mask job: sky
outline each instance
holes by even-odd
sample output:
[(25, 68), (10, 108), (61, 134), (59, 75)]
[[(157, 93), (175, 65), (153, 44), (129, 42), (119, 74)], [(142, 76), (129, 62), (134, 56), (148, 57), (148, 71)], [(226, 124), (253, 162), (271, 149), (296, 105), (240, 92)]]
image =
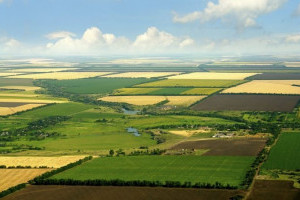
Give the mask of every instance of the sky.
[(0, 0), (0, 55), (19, 56), (44, 56), (109, 55), (130, 55), (135, 56), (150, 55), (194, 55), (198, 56), (215, 55), (233, 56), (242, 55), (296, 55), (300, 53), (300, 0), (155, 0), (12, 0)]

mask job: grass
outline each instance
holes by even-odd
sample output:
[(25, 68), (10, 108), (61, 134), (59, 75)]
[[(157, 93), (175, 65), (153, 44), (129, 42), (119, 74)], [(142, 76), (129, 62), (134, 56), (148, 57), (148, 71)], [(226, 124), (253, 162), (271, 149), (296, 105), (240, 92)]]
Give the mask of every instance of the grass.
[(300, 132), (289, 132), (281, 134), (276, 144), (271, 150), (267, 160), (263, 165), (263, 169), (273, 170), (274, 169), (289, 170), (293, 170), (300, 169), (300, 145), (299, 147), (300, 139)]
[(210, 183), (220, 182), (223, 184), (229, 184), (233, 186), (239, 186), (245, 176), (246, 172), (253, 161), (254, 157), (207, 156), (128, 156), (123, 157), (108, 157), (95, 159), (91, 161), (51, 177), (51, 179), (74, 179), (78, 180), (99, 179), (104, 179), (109, 180), (113, 179), (130, 180), (140, 180), (159, 181), (163, 182), (168, 181), (178, 181), (182, 182), (189, 181), (193, 183), (197, 182)]
[(66, 80), (47, 80), (47, 83), (53, 85), (57, 87), (63, 88), (64, 91), (69, 93), (80, 94), (102, 94), (111, 93), (113, 90), (125, 87), (129, 87), (138, 84), (142, 83), (147, 82), (152, 79), (142, 78), (90, 78), (86, 79)]
[(163, 80), (137, 85), (134, 87), (211, 87), (224, 88), (243, 83), (244, 82), (246, 81), (241, 80), (206, 80), (188, 79), (167, 79)]

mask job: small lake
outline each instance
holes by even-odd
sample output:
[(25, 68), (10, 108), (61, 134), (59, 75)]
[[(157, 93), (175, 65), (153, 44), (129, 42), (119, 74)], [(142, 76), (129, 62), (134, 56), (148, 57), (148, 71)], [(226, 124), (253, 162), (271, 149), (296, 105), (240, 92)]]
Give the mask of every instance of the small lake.
[(126, 128), (128, 133), (132, 133), (133, 135), (139, 137), (137, 136), (141, 136), (141, 134), (139, 134), (138, 130), (136, 128), (128, 127), (130, 128)]
[(135, 115), (141, 111), (133, 110), (129, 110), (122, 108), (123, 113), (126, 114), (131, 115)]

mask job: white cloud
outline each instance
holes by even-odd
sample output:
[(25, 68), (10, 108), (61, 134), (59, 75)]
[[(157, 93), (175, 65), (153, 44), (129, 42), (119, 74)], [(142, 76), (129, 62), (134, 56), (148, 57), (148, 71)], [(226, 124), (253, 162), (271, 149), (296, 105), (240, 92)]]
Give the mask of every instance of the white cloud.
[(289, 35), (285, 37), (285, 41), (289, 43), (299, 43), (300, 41), (300, 34), (291, 34), (293, 35)]
[(60, 32), (55, 32), (47, 34), (46, 37), (49, 39), (53, 40), (63, 38), (70, 37), (74, 37), (77, 35), (75, 34), (70, 32), (64, 31), (58, 31)]
[(276, 10), (282, 6), (287, 0), (218, 0), (218, 3), (209, 2), (204, 10), (200, 11), (196, 11), (188, 14), (184, 16), (180, 16), (175, 13), (173, 19), (174, 22), (181, 23), (186, 23), (198, 20), (202, 23), (204, 23), (215, 20), (220, 20), (223, 22), (227, 22), (231, 23), (233, 22), (236, 27), (240, 28), (244, 28), (256, 26), (256, 20), (259, 16)]

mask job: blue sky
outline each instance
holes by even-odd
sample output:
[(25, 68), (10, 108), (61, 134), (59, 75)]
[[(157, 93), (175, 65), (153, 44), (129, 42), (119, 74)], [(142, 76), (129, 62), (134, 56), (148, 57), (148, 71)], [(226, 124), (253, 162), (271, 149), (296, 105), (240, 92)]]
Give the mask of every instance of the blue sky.
[[(132, 53), (143, 52), (144, 54), (165, 52), (174, 53), (185, 53), (190, 52), (202, 54), (206, 52), (233, 53), (253, 54), (257, 49), (258, 55), (264, 51), (270, 54), (297, 53), (300, 49), (300, 0), (159, 0), (20, 0), (0, 0), (0, 46), (2, 54), (11, 54), (18, 49), (18, 54), (33, 54), (38, 53), (75, 55), (104, 53)], [(249, 43), (250, 47), (246, 51), (244, 47)], [(52, 33), (65, 33), (53, 36)], [(274, 46), (278, 47), (276, 52)], [(85, 38), (83, 33), (87, 33)]]

